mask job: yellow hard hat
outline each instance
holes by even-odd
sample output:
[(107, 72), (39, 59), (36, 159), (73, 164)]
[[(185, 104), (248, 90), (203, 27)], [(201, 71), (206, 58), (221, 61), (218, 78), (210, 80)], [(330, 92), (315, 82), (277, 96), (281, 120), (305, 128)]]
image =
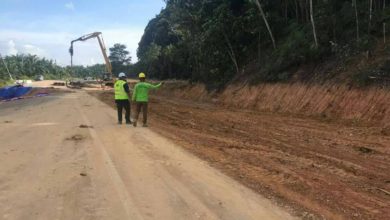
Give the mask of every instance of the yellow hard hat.
[(140, 72), (142, 73), (139, 74), (139, 78), (145, 78), (146, 77), (145, 73)]

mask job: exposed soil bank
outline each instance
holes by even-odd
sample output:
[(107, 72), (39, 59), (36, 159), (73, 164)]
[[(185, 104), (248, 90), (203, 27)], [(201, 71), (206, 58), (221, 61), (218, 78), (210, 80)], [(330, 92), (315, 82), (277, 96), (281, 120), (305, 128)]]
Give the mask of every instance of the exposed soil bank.
[[(168, 83), (159, 92), (162, 96), (154, 96), (150, 103), (150, 128), (173, 140), (188, 150), (257, 192), (265, 196), (303, 219), (387, 219), (390, 215), (388, 207), (390, 207), (389, 196), (386, 192), (390, 191), (390, 132), (384, 128), (364, 125), (345, 124), (341, 121), (328, 121), (318, 120), (312, 117), (293, 117), (289, 115), (246, 110), (213, 104), (213, 95), (208, 94), (205, 90), (196, 86), (179, 88)], [(112, 92), (100, 92), (93, 95), (115, 108)], [(208, 100), (208, 102), (187, 101), (195, 100)]]
[(299, 83), (291, 84), (265, 84), (256, 86), (240, 85), (230, 85), (221, 93), (210, 92), (202, 85), (191, 85), (185, 82), (170, 82), (165, 85), (163, 89), (159, 90), (157, 94), (169, 97), (175, 97), (189, 100), (213, 102), (223, 106), (266, 112), (286, 113), (298, 115), (321, 117), (323, 119), (346, 119), (356, 122), (360, 121), (374, 125), (386, 126), (390, 126), (390, 90), (376, 87), (360, 89), (358, 88), (351, 88), (345, 85), (307, 85)]

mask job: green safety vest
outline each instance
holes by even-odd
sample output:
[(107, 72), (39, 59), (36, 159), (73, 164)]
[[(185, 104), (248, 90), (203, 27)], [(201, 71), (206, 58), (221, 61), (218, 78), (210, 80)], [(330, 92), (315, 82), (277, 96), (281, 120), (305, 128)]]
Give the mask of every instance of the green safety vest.
[(129, 99), (128, 95), (125, 90), (124, 87), (124, 85), (128, 82), (121, 80), (117, 80), (114, 86), (115, 94), (115, 100), (127, 100)]
[(148, 93), (150, 89), (157, 89), (161, 87), (161, 83), (160, 83), (157, 85), (153, 85), (149, 83), (144, 82), (140, 82), (136, 84), (133, 91), (132, 100), (138, 102), (148, 102)]

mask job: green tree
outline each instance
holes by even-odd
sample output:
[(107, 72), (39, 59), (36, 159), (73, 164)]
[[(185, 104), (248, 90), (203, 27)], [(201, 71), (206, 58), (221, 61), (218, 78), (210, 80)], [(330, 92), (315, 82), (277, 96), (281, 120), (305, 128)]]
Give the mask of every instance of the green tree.
[(122, 44), (116, 43), (113, 47), (109, 48), (110, 53), (109, 58), (112, 65), (114, 75), (120, 72), (125, 71), (127, 70), (127, 66), (131, 64), (131, 56), (129, 56), (130, 53), (127, 49), (126, 45)]
[[(333, 0), (321, 1), (299, 0), (166, 0), (166, 8), (150, 21), (139, 44), (137, 54), (140, 63), (139, 67), (152, 71), (154, 76), (160, 78), (181, 78), (205, 82), (214, 86), (222, 86), (247, 71), (250, 77), (265, 81), (288, 80), (292, 75), (288, 74), (288, 70), (295, 66), (307, 63), (315, 64), (333, 56), (339, 57), (342, 53), (345, 58), (359, 51), (369, 49), (380, 36), (386, 43), (386, 23), (390, 15), (390, 9), (386, 8), (386, 0)], [(151, 51), (160, 51), (157, 56), (151, 56)], [(360, 31), (365, 27), (369, 27), (369, 31)]]
[(10, 72), (15, 79), (34, 79), (38, 75), (43, 75), (47, 79), (67, 79), (71, 77), (78, 78), (83, 78), (88, 77), (99, 78), (105, 70), (105, 64), (98, 64), (91, 66), (74, 66), (71, 70), (69, 66), (64, 67), (57, 65), (55, 61), (46, 59), (47, 58), (41, 58), (35, 55), (25, 54), (17, 54), (19, 55), (6, 56), (2, 58), (4, 62), (0, 61), (0, 81), (8, 81), (10, 78), (7, 70), (4, 64), (5, 62)]

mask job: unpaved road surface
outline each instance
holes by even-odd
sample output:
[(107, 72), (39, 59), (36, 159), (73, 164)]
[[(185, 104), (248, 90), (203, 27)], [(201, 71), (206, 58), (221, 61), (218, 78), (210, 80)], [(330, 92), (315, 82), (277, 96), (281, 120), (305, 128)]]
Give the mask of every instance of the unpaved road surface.
[(129, 126), (116, 124), (116, 114), (113, 109), (82, 91), (60, 94), (5, 103), (0, 103), (0, 219), (19, 220), (94, 219), (160, 219), (229, 219), (234, 220), (257, 219), (293, 219), (290, 215), (262, 197), (211, 167), (205, 162), (192, 155), (178, 146), (147, 128), (134, 128)]
[[(226, 108), (207, 103), (200, 103), (167, 97), (156, 97), (150, 102), (151, 122), (151, 129), (173, 140), (181, 146), (208, 162), (215, 167), (283, 207), (294, 210), (295, 214), (305, 219), (390, 219), (390, 128), (372, 127), (341, 121), (323, 121), (318, 119)], [(113, 107), (112, 94), (106, 92), (94, 94)]]

